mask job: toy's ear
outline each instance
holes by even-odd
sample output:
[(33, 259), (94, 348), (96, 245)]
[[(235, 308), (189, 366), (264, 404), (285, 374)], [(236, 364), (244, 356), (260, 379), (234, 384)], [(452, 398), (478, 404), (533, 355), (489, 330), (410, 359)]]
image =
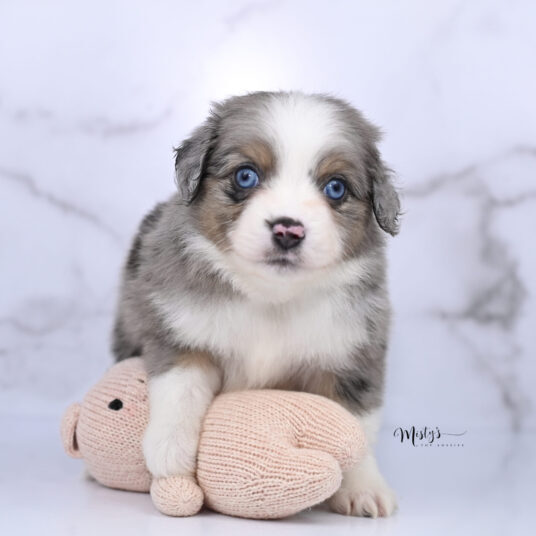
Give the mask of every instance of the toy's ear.
[(61, 424), (61, 436), (64, 449), (68, 455), (74, 458), (82, 458), (79, 448), (76, 435), (76, 430), (80, 413), (81, 407), (80, 403), (73, 403), (67, 409), (63, 416)]

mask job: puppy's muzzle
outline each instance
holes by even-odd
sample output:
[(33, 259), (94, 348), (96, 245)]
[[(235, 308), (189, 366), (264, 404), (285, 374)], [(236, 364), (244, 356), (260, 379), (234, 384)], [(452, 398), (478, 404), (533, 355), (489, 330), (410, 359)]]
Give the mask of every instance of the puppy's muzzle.
[(305, 229), (302, 223), (296, 220), (286, 217), (282, 217), (267, 223), (272, 232), (272, 242), (280, 249), (286, 251), (299, 246), (305, 237)]

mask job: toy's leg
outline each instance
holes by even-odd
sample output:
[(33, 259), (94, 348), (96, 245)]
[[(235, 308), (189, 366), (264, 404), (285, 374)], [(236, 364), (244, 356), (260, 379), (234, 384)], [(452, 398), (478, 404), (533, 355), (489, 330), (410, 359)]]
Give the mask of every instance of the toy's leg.
[(382, 516), (390, 516), (395, 510), (397, 506), (396, 496), (385, 481), (378, 468), (372, 449), (375, 442), (379, 423), (379, 413), (375, 412), (364, 416), (358, 416), (365, 431), (370, 450), (363, 460), (354, 467), (344, 473), (343, 481), (341, 487), (328, 501), (330, 508), (336, 512), (348, 515), (377, 517)]
[[(148, 383), (150, 415), (143, 442), (143, 449), (147, 466), (155, 479), (178, 476), (189, 477), (189, 484), (183, 487), (188, 495), (191, 491), (191, 485), (195, 485), (196, 456), (202, 420), (209, 405), (220, 386), (220, 375), (216, 368), (204, 354), (185, 354), (175, 357), (173, 362), (168, 355), (160, 356), (162, 361), (158, 362), (158, 357), (152, 353), (149, 364), (149, 379)], [(164, 368), (162, 364), (166, 359), (169, 364)]]
[(325, 408), (325, 400), (310, 399), (302, 402), (300, 409), (303, 418), (295, 421), (294, 428), (298, 447), (306, 448), (326, 452), (335, 458), (343, 471), (352, 467), (364, 458), (368, 450), (365, 432), (358, 419), (336, 402), (332, 402), (332, 407)]
[[(339, 488), (342, 481), (342, 474), (339, 464), (335, 458), (326, 452), (310, 449), (292, 447), (284, 448), (280, 445), (274, 444), (269, 448), (258, 451), (258, 462), (254, 453), (243, 461), (244, 466), (241, 471), (229, 471), (224, 464), (220, 472), (201, 474), (200, 479), (207, 494), (206, 503), (209, 508), (228, 515), (260, 519), (274, 519), (289, 516), (320, 503), (329, 497)], [(256, 465), (262, 462), (262, 470)]]
[(203, 505), (203, 494), (200, 488), (192, 477), (175, 476), (166, 478), (157, 478), (153, 480), (150, 491), (151, 497), (156, 508), (162, 513), (171, 516), (180, 517), (191, 516), (197, 514)]

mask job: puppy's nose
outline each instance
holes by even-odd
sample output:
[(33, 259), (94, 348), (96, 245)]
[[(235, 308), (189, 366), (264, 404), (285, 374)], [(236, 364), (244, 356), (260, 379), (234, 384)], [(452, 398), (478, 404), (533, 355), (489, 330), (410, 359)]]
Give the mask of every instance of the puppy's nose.
[(278, 247), (284, 250), (288, 250), (298, 246), (305, 237), (305, 230), (303, 224), (296, 220), (286, 217), (282, 217), (267, 223), (268, 223), (272, 231), (272, 240)]

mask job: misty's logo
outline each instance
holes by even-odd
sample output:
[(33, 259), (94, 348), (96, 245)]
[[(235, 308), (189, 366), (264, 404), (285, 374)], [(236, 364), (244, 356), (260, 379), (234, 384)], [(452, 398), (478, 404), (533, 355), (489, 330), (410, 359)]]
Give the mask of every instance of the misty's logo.
[(465, 435), (467, 431), (459, 433), (444, 432), (440, 431), (439, 427), (426, 427), (418, 429), (414, 426), (408, 429), (399, 427), (394, 430), (393, 436), (401, 441), (399, 442), (409, 444), (413, 446), (418, 446), (425, 447), (434, 445), (440, 447), (463, 447), (464, 445), (461, 439), (454, 439)]

